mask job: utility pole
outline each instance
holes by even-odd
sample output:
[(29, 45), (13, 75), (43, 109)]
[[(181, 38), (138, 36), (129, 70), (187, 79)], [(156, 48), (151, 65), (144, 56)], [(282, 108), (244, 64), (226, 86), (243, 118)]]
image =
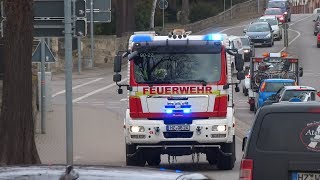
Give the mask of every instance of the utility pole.
[(284, 31), (284, 47), (286, 48), (286, 52), (288, 47), (289, 46), (288, 39), (288, 30), (289, 26), (288, 23), (284, 23), (283, 25)]
[(94, 33), (93, 18), (94, 13), (93, 12), (93, 0), (90, 0), (90, 30), (91, 46), (91, 56), (89, 64), (90, 69), (92, 66), (93, 68), (94, 56)]
[(73, 119), (72, 88), (72, 68), (73, 64), (72, 59), (72, 38), (73, 34), (72, 29), (71, 3), (71, 0), (64, 0), (64, 6), (65, 32), (64, 30), (65, 36), (65, 70), (65, 75), (66, 103), (66, 156), (67, 158), (66, 163), (69, 165), (73, 165)]
[(45, 52), (45, 42), (44, 38), (41, 38), (40, 41), (41, 64), (40, 67), (41, 65), (41, 133), (44, 134), (46, 133), (45, 125), (46, 119), (46, 89), (45, 72), (45, 57), (46, 59)]

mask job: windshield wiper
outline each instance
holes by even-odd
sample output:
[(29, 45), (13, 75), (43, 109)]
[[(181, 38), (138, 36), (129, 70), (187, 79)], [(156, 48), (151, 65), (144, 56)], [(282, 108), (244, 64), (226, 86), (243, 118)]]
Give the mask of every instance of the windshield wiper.
[[(202, 83), (203, 86), (206, 86), (207, 84), (208, 83), (204, 80), (181, 80), (184, 82), (197, 82)], [(180, 80), (180, 82), (181, 82), (181, 81)]]
[(143, 84), (147, 84), (151, 87), (155, 85), (153, 84), (171, 84), (174, 82), (172, 81), (145, 81), (141, 82), (137, 82)]

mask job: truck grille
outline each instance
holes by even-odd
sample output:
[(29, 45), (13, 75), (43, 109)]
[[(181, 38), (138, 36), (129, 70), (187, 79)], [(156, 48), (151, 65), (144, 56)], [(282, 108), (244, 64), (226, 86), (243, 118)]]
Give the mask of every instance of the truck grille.
[(193, 132), (163, 132), (165, 138), (191, 138), (193, 136)]

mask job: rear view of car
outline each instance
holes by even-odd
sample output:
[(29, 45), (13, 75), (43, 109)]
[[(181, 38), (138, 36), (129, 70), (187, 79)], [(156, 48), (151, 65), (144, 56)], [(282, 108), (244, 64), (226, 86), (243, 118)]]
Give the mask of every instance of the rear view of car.
[(274, 94), (276, 94), (278, 90), (285, 86), (291, 86), (295, 85), (295, 81), (291, 79), (265, 79), (261, 84), (258, 94), (258, 101), (256, 107), (256, 109), (258, 109), (263, 106), (264, 102), (271, 96)]
[(247, 62), (249, 62), (251, 57), (255, 56), (255, 51), (254, 47), (251, 42), (250, 38), (247, 36), (242, 36), (240, 37), (242, 44), (244, 56), (244, 60)]
[(263, 46), (268, 45), (266, 46), (272, 47), (274, 44), (273, 35), (272, 35), (274, 31), (272, 29), (270, 24), (266, 22), (252, 22), (248, 27), (248, 29), (244, 29), (244, 33), (248, 36), (249, 36), (251, 40), (254, 44), (254, 46)]
[(317, 102), (301, 102), (297, 103), (275, 104), (262, 107), (257, 113), (255, 121), (248, 138), (243, 139), (244, 154), (241, 162), (240, 169), (239, 179), (244, 180), (315, 180), (320, 178), (320, 158), (319, 154), (320, 150), (320, 104)]

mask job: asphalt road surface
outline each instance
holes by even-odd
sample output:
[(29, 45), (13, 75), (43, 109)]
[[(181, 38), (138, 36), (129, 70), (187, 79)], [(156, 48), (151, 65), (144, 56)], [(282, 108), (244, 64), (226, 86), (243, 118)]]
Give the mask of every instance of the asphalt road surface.
[[(125, 92), (122, 96), (117, 94), (116, 87), (112, 81), (113, 69), (108, 69), (101, 75), (93, 75), (89, 78), (80, 76), (73, 79), (74, 123), (74, 162), (80, 164), (92, 164), (125, 165), (125, 158), (123, 130), (123, 114), (126, 107)], [(316, 48), (316, 39), (313, 35), (313, 29), (312, 15), (292, 15), (292, 20), (289, 32), (289, 53), (296, 55), (300, 60), (300, 64), (304, 69), (304, 76), (302, 79), (302, 85), (308, 85), (318, 88), (320, 80), (320, 49)], [(53, 112), (49, 112), (47, 126), (47, 135), (37, 135), (37, 143), (41, 159), (43, 163), (65, 163), (65, 109), (64, 79), (62, 75), (53, 77)], [(200, 162), (193, 162), (191, 156), (177, 157), (177, 161), (169, 164), (167, 156), (162, 156), (162, 161), (161, 166), (156, 168), (178, 169), (184, 171), (189, 171), (202, 173), (214, 179), (237, 179), (239, 171), (239, 163), (242, 157), (241, 146), (241, 138), (237, 136), (236, 143), (237, 160), (234, 169), (229, 171), (220, 171), (214, 166), (210, 166), (205, 159), (205, 155), (200, 155)], [(249, 111), (249, 106), (247, 102), (247, 98), (240, 92), (235, 96), (236, 106), (236, 116), (238, 120), (247, 127), (242, 131), (246, 131), (252, 125), (253, 113)], [(248, 25), (249, 21), (246, 21), (232, 27), (215, 28), (204, 31), (203, 33), (223, 32), (229, 35), (243, 35), (244, 26)], [(256, 48), (256, 55), (260, 55), (264, 52), (280, 52), (283, 48), (283, 41), (275, 41), (275, 45), (270, 48)], [(122, 73), (124, 78), (127, 73)], [(47, 141), (53, 141), (49, 145)]]

